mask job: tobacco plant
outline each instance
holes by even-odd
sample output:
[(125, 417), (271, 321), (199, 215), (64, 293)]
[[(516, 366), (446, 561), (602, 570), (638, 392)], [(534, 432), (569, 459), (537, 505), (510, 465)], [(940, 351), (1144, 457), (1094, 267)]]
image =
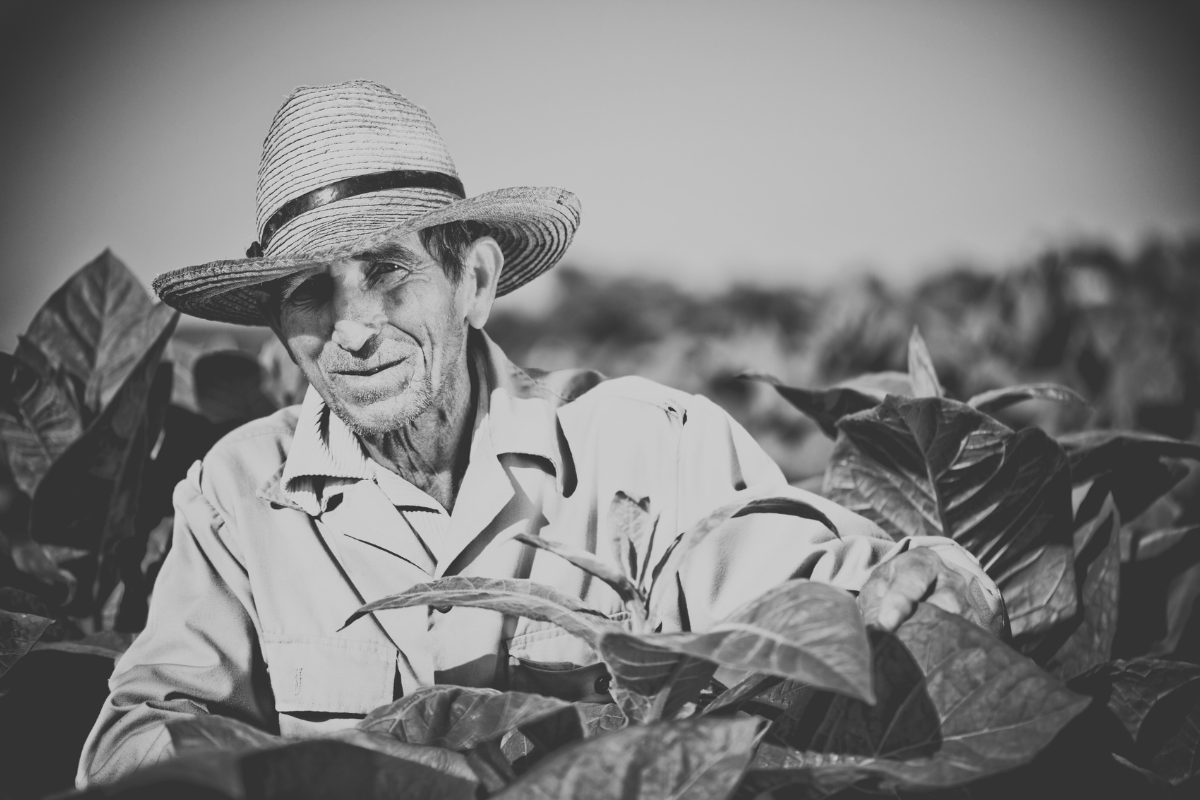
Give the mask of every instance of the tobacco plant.
[[(146, 290), (120, 261), (106, 251), (57, 290), (37, 313), (13, 354), (0, 354), (0, 434), (17, 487), (30, 499), (27, 528), (5, 530), (7, 550), (17, 567), (50, 582), (66, 582), (65, 610), (70, 617), (98, 617), (122, 577), (131, 577), (122, 562), (141, 558), (132, 552), (147, 533), (147, 519), (139, 517), (143, 472), (160, 436), (173, 381), (169, 366), (162, 368), (162, 357), (179, 315), (168, 307), (152, 302)], [(128, 599), (136, 603), (136, 586), (131, 586)]]
[[(221, 777), (204, 783), (230, 797), (284, 796), (283, 784), (266, 786), (260, 780), (264, 761), (273, 759), (281, 782), (302, 756), (330, 758), (348, 743), (396, 757), (380, 781), (412, 768), (405, 797), (692, 798), (823, 796), (841, 790), (933, 790), (961, 786), (1027, 763), (1090, 701), (980, 627), (926, 604), (893, 635), (865, 629), (853, 594), (801, 578), (773, 587), (706, 631), (660, 632), (666, 589), (693, 548), (726, 520), (749, 513), (789, 514), (837, 529), (798, 489), (767, 493), (749, 491), (657, 549), (658, 531), (650, 500), (619, 493), (612, 500), (613, 541), (619, 564), (538, 537), (520, 536), (521, 542), (559, 555), (614, 588), (629, 614), (629, 624), (618, 623), (553, 588), (523, 579), (447, 577), (365, 605), (348, 620), (397, 608), (470, 606), (556, 624), (587, 642), (610, 672), (613, 703), (573, 703), (534, 694), (452, 686), (425, 687), (371, 713), (353, 730), (305, 743), (290, 742), (227, 719), (202, 717), (168, 724), (179, 757), (139, 777), (160, 782), (193, 776), (202, 764), (220, 765)], [(713, 680), (719, 666), (744, 676), (730, 688)], [(462, 755), (461, 762), (433, 760), (447, 750)], [(422, 754), (402, 749), (409, 744), (440, 748)], [(431, 764), (444, 775), (440, 784), (430, 776)]]

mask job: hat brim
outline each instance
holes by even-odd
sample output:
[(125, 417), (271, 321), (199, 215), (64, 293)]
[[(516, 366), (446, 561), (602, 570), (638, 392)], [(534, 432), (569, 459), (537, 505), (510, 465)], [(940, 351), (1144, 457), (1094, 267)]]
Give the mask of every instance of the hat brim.
[(266, 325), (253, 290), (255, 286), (377, 246), (401, 234), (458, 221), (476, 222), (495, 238), (505, 258), (497, 288), (498, 297), (513, 291), (554, 266), (564, 254), (581, 222), (581, 205), (575, 195), (562, 189), (543, 187), (514, 187), (495, 191), (456, 201), (350, 243), (299, 254), (216, 261), (163, 273), (157, 276), (151, 285), (162, 301), (184, 313), (207, 320), (246, 325)]

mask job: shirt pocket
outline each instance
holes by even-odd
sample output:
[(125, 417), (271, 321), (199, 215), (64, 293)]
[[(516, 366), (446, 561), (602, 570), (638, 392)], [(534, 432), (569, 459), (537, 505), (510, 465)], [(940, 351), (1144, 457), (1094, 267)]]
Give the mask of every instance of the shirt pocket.
[[(513, 636), (505, 642), (509, 666), (510, 688), (517, 689), (512, 683), (523, 683), (531, 677), (537, 684), (545, 673), (550, 673), (547, 685), (569, 685), (575, 677), (590, 688), (598, 678), (606, 674), (596, 652), (582, 640), (557, 625), (520, 618)], [(622, 610), (606, 615), (615, 622), (625, 622), (630, 614)], [(532, 683), (524, 690), (561, 696), (562, 692), (536, 688)], [(602, 669), (594, 675), (587, 670), (599, 665)], [(574, 686), (566, 694), (577, 694)], [(602, 695), (607, 691), (606, 687), (597, 693)], [(579, 699), (577, 696), (563, 699)]]
[(581, 667), (568, 663), (530, 662), (513, 658), (509, 668), (509, 690), (554, 697), (571, 702), (604, 703), (613, 702), (610, 692), (611, 678), (605, 665), (601, 662)]
[(393, 701), (397, 653), (394, 647), (378, 643), (309, 635), (265, 635), (263, 641), (263, 649), (279, 718), (281, 735), (296, 735), (347, 726), (376, 708)]

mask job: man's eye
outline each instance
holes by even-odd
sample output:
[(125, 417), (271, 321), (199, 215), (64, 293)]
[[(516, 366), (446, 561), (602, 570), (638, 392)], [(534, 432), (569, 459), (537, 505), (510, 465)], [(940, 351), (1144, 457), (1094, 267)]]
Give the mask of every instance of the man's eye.
[(327, 276), (319, 275), (311, 277), (292, 289), (287, 295), (285, 301), (291, 304), (307, 304), (321, 301), (327, 293)]
[(373, 273), (378, 274), (401, 272), (406, 272), (410, 271), (408, 267), (394, 262), (375, 262), (373, 265)]

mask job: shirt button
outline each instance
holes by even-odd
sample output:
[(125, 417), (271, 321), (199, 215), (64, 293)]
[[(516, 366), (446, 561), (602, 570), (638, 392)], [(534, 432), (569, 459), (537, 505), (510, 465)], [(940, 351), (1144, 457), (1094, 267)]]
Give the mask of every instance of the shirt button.
[(595, 680), (593, 688), (596, 694), (608, 694), (611, 686), (611, 677), (607, 674), (601, 676)]

